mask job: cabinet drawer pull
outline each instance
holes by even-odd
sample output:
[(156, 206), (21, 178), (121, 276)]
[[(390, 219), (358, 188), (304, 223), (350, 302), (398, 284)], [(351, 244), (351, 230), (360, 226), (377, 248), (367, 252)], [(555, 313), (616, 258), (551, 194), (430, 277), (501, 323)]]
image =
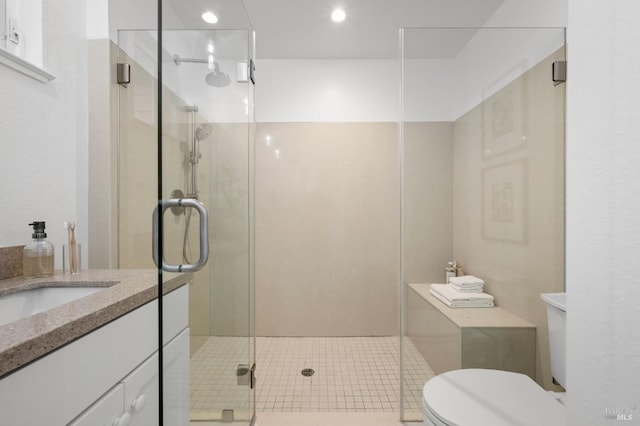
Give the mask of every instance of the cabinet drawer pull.
[(115, 419), (112, 425), (115, 426), (128, 426), (130, 423), (131, 415), (127, 412), (126, 411), (123, 415)]
[(143, 410), (146, 404), (146, 397), (144, 394), (139, 396), (136, 399), (131, 402), (131, 407), (135, 413), (139, 412)]

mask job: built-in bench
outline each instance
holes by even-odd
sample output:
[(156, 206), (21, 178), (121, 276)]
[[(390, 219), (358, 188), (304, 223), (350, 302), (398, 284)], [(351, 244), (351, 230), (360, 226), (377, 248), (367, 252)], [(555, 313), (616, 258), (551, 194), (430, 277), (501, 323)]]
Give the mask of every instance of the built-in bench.
[(483, 368), (504, 370), (526, 374), (534, 380), (536, 379), (536, 327), (498, 306), (490, 308), (450, 308), (429, 293), (430, 284), (409, 284), (407, 291), (408, 310), (407, 315), (407, 334), (436, 374), (462, 368)]

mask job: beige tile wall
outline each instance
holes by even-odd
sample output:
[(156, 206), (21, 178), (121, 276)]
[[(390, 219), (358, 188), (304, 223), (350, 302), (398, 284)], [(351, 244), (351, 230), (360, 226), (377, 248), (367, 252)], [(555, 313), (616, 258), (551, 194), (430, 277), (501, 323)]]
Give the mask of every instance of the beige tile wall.
[(111, 119), (117, 116), (117, 91), (119, 86), (112, 82), (112, 66), (118, 53), (117, 46), (107, 39), (88, 40), (88, 80), (89, 86), (88, 97), (89, 139), (88, 214), (90, 226), (88, 230), (88, 257), (81, 268), (106, 269), (115, 267), (118, 255), (116, 242), (117, 228), (117, 166), (117, 120)]
[(453, 170), (453, 256), (462, 262), (465, 272), (484, 278), (486, 285), (485, 290), (494, 296), (497, 305), (537, 326), (537, 381), (550, 389), (551, 382), (545, 306), (540, 297), (540, 293), (564, 291), (564, 85), (554, 86), (551, 80), (551, 62), (565, 58), (563, 50), (555, 53), (527, 72), (520, 78), (454, 122), (453, 127), (454, 157)]
[(397, 335), (399, 314), (398, 289), (399, 197), (397, 123), (261, 123), (257, 125), (256, 144), (256, 306), (257, 334), (261, 336), (338, 336)]
[(209, 267), (209, 319), (211, 335), (249, 336), (249, 204), (249, 127), (245, 124), (218, 123), (214, 127), (214, 131), (211, 138), (200, 143), (203, 156), (199, 189), (208, 208), (210, 216), (210, 243), (211, 247)]
[(403, 212), (404, 231), (403, 236), (403, 255), (404, 279), (406, 283), (427, 282), (444, 282), (444, 269), (448, 262), (453, 260), (453, 176), (452, 172), (453, 162), (453, 122), (405, 122), (404, 127), (404, 189)]

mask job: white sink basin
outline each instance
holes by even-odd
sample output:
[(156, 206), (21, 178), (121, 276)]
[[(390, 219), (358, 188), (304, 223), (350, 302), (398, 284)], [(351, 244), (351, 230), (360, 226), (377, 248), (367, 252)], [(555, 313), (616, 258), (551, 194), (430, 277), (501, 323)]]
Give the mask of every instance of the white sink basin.
[(97, 292), (102, 290), (106, 287), (44, 287), (35, 289), (26, 290), (0, 297), (0, 326), (31, 316), (62, 305)]

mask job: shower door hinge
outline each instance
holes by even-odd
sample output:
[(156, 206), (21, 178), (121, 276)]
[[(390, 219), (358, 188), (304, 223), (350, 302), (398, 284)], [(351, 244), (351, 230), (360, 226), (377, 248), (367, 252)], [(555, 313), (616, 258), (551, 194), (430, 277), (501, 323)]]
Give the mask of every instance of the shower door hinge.
[(254, 362), (250, 370), (250, 389), (254, 389), (255, 387), (256, 379), (255, 375), (256, 365)]
[(131, 78), (130, 69), (130, 64), (126, 63), (117, 63), (116, 76), (116, 80), (118, 84), (126, 88), (130, 82), (130, 76)]
[(239, 364), (236, 369), (237, 385), (241, 386), (242, 385), (251, 385), (251, 367), (247, 364)]
[(256, 364), (254, 363), (250, 368), (248, 364), (241, 364), (237, 365), (236, 373), (237, 381), (237, 385), (248, 385), (252, 390), (255, 386), (255, 374)]
[(552, 63), (552, 79), (555, 86), (561, 83), (566, 82), (567, 74), (566, 75), (567, 69), (567, 61), (556, 61)]
[(253, 60), (251, 59), (249, 62), (249, 74), (251, 82), (255, 85), (255, 64)]

